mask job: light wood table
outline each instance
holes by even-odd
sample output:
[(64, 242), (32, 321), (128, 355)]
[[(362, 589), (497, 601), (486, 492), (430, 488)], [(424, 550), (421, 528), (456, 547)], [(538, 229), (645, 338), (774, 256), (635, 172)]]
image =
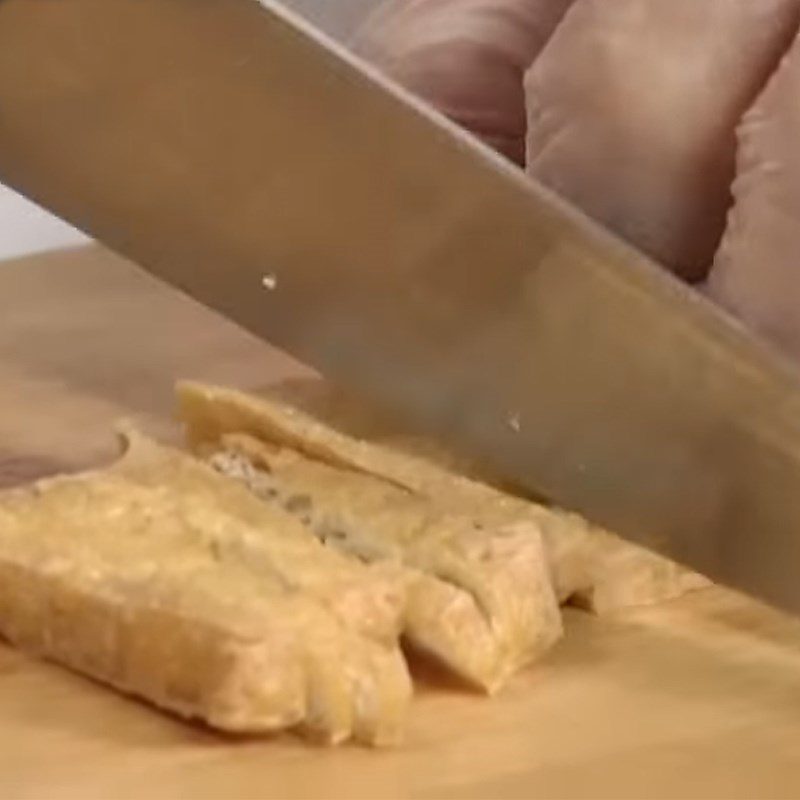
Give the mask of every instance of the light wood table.
[[(800, 798), (800, 625), (730, 593), (712, 590), (669, 605), (602, 621), (577, 612), (567, 615), (567, 636), (544, 663), (527, 672), (493, 700), (423, 684), (412, 706), (406, 745), (388, 753), (348, 747), (337, 750), (317, 750), (288, 735), (265, 741), (232, 742), (178, 721), (56, 667), (39, 663), (0, 644), (0, 799), (31, 798), (170, 798), (567, 798)], [(114, 452), (111, 424), (121, 416), (132, 417), (150, 429), (168, 434), (172, 380), (186, 375), (250, 388), (303, 372), (299, 366), (100, 249), (89, 248), (0, 265), (0, 481), (6, 485), (47, 473), (97, 463)]]

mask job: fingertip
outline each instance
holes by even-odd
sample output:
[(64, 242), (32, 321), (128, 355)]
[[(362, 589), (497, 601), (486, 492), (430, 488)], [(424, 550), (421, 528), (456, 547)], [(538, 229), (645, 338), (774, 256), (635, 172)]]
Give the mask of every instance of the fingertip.
[(528, 112), (527, 162), (531, 173), (678, 274), (693, 281), (705, 276), (723, 231), (735, 167), (735, 125), (777, 63), (797, 25), (797, 0), (761, 0), (757, 3), (732, 3), (728, 0), (671, 0), (660, 4), (646, 0), (577, 0), (529, 71), (525, 83)]
[(734, 202), (723, 239), (709, 276), (708, 291), (710, 296), (796, 359), (800, 360), (800, 250), (800, 155), (797, 144), (800, 139), (800, 107), (797, 102), (800, 91), (800, 39), (797, 39), (768, 84), (738, 128), (737, 176), (733, 185)]

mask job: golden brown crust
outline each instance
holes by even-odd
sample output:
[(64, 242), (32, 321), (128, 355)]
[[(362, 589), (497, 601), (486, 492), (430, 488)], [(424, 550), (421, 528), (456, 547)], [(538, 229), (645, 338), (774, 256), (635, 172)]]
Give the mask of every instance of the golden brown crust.
[[(553, 569), (555, 588), (561, 602), (568, 602), (599, 615), (605, 615), (629, 608), (657, 604), (712, 585), (709, 579), (645, 548), (631, 543), (588, 522), (578, 515), (528, 499), (515, 511), (524, 519), (533, 514), (541, 527)], [(485, 465), (453, 452), (439, 443), (405, 433), (399, 422), (385, 415), (380, 416), (356, 398), (317, 379), (304, 381), (303, 387), (288, 385), (271, 389), (276, 396), (337, 427), (340, 419), (347, 420), (345, 431), (373, 439), (392, 449), (404, 452), (468, 481), (459, 481), (453, 503), (469, 503), (463, 493), (481, 498), (480, 485), (499, 489), (504, 497), (521, 494), (502, 478), (486, 470)], [(496, 492), (488, 504), (501, 507)], [(364, 421), (359, 433), (359, 419)]]
[[(49, 480), (0, 494), (0, 630), (11, 642), (187, 717), (199, 718), (223, 730), (258, 733), (300, 725), (331, 743), (353, 736), (363, 741), (385, 743), (397, 739), (411, 690), (407, 671), (396, 641), (404, 590), (396, 575), (354, 563), (323, 547), (289, 515), (258, 502), (247, 490), (182, 454), (135, 436), (128, 454), (107, 471)], [(367, 626), (360, 610), (373, 607)]]
[(209, 460), (225, 473), (237, 475), (264, 499), (290, 509), (326, 544), (368, 562), (397, 561), (410, 569), (403, 635), (410, 644), (434, 656), (465, 681), (490, 691), (497, 689), (509, 676), (547, 650), (561, 633), (560, 617), (551, 586), (538, 527), (522, 524), (484, 529), (467, 516), (440, 512), (432, 500), (375, 477), (311, 460), (295, 451), (272, 447), (246, 434), (224, 434)]
[[(424, 484), (400, 485), (415, 460), (388, 450), (385, 455), (392, 466), (386, 479), (382, 449), (351, 438), (278, 405), (228, 391), (183, 386), (181, 400), (189, 438), (201, 451), (210, 446), (217, 463), (224, 469), (224, 453), (240, 455), (262, 470), (267, 487), (260, 493), (288, 506), (298, 497), (304, 501), (299, 513), (308, 525), (334, 546), (367, 561), (396, 560), (413, 569), (417, 576), (410, 587), (404, 634), (413, 645), (433, 655), (460, 677), (491, 692), (500, 686), (510, 675), (546, 651), (561, 634), (561, 621), (537, 522), (532, 519), (493, 519), (489, 525), (449, 503), (441, 508), (438, 495), (426, 492)], [(288, 426), (281, 421), (284, 414), (292, 420)], [(310, 452), (318, 458), (310, 458), (299, 451)]]
[[(379, 442), (354, 439), (330, 427), (330, 413), (322, 423), (313, 413), (324, 406), (324, 384), (317, 390), (311, 412), (266, 398), (258, 398), (230, 390), (188, 382), (178, 386), (179, 405), (191, 436), (198, 440), (214, 438), (225, 432), (241, 431), (294, 448), (328, 463), (374, 474), (410, 490), (436, 497), (439, 506), (482, 520), (488, 525), (523, 523), (538, 525), (544, 538), (555, 592), (561, 602), (573, 602), (596, 613), (608, 613), (636, 605), (656, 603), (708, 585), (706, 579), (646, 549), (630, 544), (574, 514), (510, 495), (480, 480), (459, 473), (479, 474), (468, 462), (441, 454), (441, 448), (422, 445), (398, 433)], [(303, 394), (289, 391), (281, 395), (303, 402)], [(342, 395), (326, 409), (341, 408), (346, 404)], [(348, 411), (352, 426), (361, 404)], [(393, 446), (394, 439), (401, 441), (402, 451)]]

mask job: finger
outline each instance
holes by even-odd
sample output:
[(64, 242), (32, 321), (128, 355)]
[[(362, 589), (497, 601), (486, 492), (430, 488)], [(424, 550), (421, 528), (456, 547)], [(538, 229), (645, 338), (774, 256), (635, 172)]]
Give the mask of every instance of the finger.
[(735, 126), (779, 61), (796, 30), (800, 5), (797, 0), (760, 0), (748, 3), (729, 0), (613, 0), (577, 0), (527, 75), (526, 82), (529, 121), (528, 168), (531, 173), (682, 276), (696, 280), (707, 272), (724, 227), (735, 166)]
[(522, 163), (524, 158), (526, 120), (522, 84), (524, 72), (547, 41), (572, 0), (394, 0), (379, 10), (356, 37), (353, 48), (390, 76), (517, 163)]
[(709, 292), (715, 298), (795, 357), (800, 360), (800, 148), (800, 42), (798, 38), (778, 70), (739, 127), (738, 173), (733, 188), (735, 199), (724, 238), (709, 278)]

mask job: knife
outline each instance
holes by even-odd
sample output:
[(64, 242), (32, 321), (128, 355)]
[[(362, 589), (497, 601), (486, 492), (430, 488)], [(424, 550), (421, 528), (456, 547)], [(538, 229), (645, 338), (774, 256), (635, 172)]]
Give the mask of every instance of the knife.
[(792, 367), (696, 294), (278, 5), (243, 0), (0, 0), (0, 175), (6, 182), (177, 287), (321, 371), (406, 414), (417, 425), (485, 459), (523, 486), (713, 577), (796, 612), (800, 607), (800, 384)]

